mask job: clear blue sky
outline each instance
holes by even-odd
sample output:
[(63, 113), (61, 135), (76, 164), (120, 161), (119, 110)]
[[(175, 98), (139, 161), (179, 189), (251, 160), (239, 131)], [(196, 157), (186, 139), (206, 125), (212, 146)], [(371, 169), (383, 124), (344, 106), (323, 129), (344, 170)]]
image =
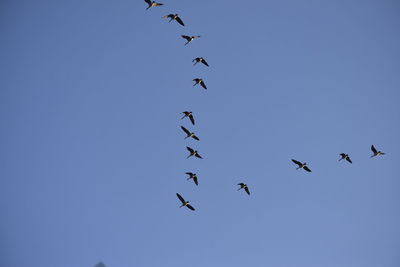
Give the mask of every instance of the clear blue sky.
[[(166, 5), (146, 11), (143, 0), (99, 1), (2, 0), (0, 4), (0, 148), (0, 267), (88, 267), (102, 261), (109, 267), (156, 266), (225, 267), (396, 267), (400, 266), (400, 177), (398, 169), (400, 145), (400, 3), (394, 0), (318, 1), (279, 0), (269, 1), (233, 1), (159, 0)], [(162, 16), (172, 12), (180, 14), (187, 26), (167, 22)], [(196, 132), (202, 141), (185, 140), (180, 124)], [(180, 117), (183, 110), (193, 110), (197, 121), (194, 127)], [(176, 191), (192, 202), (196, 212), (181, 208)], [(313, 173), (296, 170), (292, 158), (308, 163)], [(196, 148), (205, 159), (187, 158), (186, 145)], [(252, 193), (251, 197), (236, 191), (238, 182), (247, 182)], [(186, 171), (198, 172), (199, 187), (186, 180)], [(192, 66), (191, 59), (202, 55), (211, 66)], [(203, 77), (209, 90), (192, 86), (192, 78)], [(203, 36), (185, 47), (181, 34)], [(371, 159), (371, 143), (388, 154)], [(354, 163), (338, 162), (341, 152), (349, 153)]]

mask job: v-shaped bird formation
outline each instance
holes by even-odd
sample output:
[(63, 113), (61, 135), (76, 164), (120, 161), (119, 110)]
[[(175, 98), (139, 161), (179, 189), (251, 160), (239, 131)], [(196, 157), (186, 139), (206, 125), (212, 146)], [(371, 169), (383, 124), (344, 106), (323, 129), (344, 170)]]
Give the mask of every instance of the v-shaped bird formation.
[[(182, 26), (186, 26), (179, 14), (169, 13), (161, 18), (169, 19), (168, 23), (169, 22), (175, 21)], [(181, 125), (181, 129), (186, 135), (185, 139), (193, 139), (197, 141), (200, 141), (199, 137), (193, 132), (185, 127)], [(291, 159), (292, 162), (297, 165), (297, 170), (302, 169), (309, 173), (313, 172), (312, 171), (307, 164), (307, 163), (299, 161), (295, 159)], [(191, 147), (186, 146), (188, 153), (187, 158), (196, 157), (200, 159), (204, 159), (199, 153), (199, 152)], [(195, 125), (195, 121), (194, 116), (192, 111), (182, 111), (183, 116), (181, 120), (187, 118), (191, 123), (193, 127)], [(195, 208), (189, 204), (189, 201), (187, 201), (178, 193), (176, 193), (177, 197), (181, 203), (181, 207), (186, 207), (191, 210), (195, 212)], [(184, 45), (188, 45), (196, 39), (202, 37), (199, 35), (186, 35), (182, 34), (181, 37), (186, 41)], [(147, 10), (154, 7), (162, 6), (165, 4), (160, 3), (150, 0), (144, 0), (147, 5), (146, 11)], [(190, 172), (184, 173), (188, 176), (187, 180), (193, 180), (194, 184), (198, 187), (198, 177), (196, 173)], [(194, 78), (193, 81), (194, 82), (193, 86), (200, 85), (203, 89), (207, 90), (207, 86), (202, 78)], [(202, 57), (197, 57), (192, 60), (194, 67), (197, 63), (201, 63), (205, 66), (209, 67), (208, 62)], [(369, 157), (374, 157), (378, 156), (385, 155), (385, 153), (376, 149), (374, 145), (371, 145), (371, 150), (373, 154)], [(241, 182), (237, 184), (240, 187), (236, 190), (238, 191), (242, 189), (250, 196), (250, 191), (248, 185), (245, 183)], [(339, 156), (340, 156), (339, 161), (344, 160), (352, 164), (349, 154), (344, 153), (340, 153)]]

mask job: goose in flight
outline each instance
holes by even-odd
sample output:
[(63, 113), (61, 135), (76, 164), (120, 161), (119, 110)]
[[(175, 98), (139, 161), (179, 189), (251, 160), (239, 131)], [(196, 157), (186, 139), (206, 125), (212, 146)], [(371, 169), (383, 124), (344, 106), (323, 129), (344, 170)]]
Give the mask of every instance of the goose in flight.
[(149, 6), (145, 9), (147, 10), (152, 7), (158, 6), (162, 6), (163, 5), (162, 3), (158, 3), (154, 1), (148, 0), (144, 0), (148, 5)]
[(208, 89), (207, 88), (203, 80), (204, 79), (199, 78), (196, 78), (192, 80), (196, 83), (192, 86), (198, 85), (196, 84), (200, 84), (204, 89)]
[(196, 173), (188, 172), (185, 173), (190, 176), (186, 179), (188, 180), (193, 179), (194, 182), (197, 186), (198, 184), (198, 178)]
[(195, 134), (194, 132), (191, 132), (184, 127), (182, 125), (181, 128), (187, 135), (184, 139), (190, 138), (190, 137), (198, 141), (200, 140)]
[(302, 163), (296, 160), (292, 159), (293, 162), (299, 166), (299, 167), (295, 169), (299, 169), (302, 168), (308, 172), (312, 172), (311, 171), (308, 167), (306, 163)]
[(238, 191), (242, 189), (244, 189), (249, 196), (250, 194), (250, 192), (248, 187), (247, 184), (243, 183), (239, 183), (237, 184), (241, 187), (236, 191)]
[(176, 20), (180, 25), (185, 26), (183, 21), (182, 20), (179, 16), (178, 14), (169, 14), (164, 16), (162, 17), (164, 18), (168, 18), (170, 19), (169, 22), (173, 21), (171, 20)]
[(190, 153), (190, 155), (186, 157), (188, 158), (192, 156), (193, 156), (197, 157), (201, 159), (203, 158), (199, 155), (198, 151), (193, 149), (189, 147), (187, 147), (187, 149)]
[(185, 111), (181, 113), (185, 115), (180, 119), (185, 119), (183, 118), (188, 117), (193, 125), (195, 125), (195, 121), (193, 115), (191, 111)]
[(341, 158), (338, 160), (340, 161), (344, 159), (348, 161), (350, 163), (352, 163), (352, 161), (349, 156), (348, 154), (342, 153), (340, 154)]
[(182, 38), (186, 39), (187, 42), (184, 44), (186, 45), (193, 41), (195, 39), (200, 37), (202, 36), (196, 35), (198, 36), (193, 36), (181, 35)]
[(193, 64), (195, 65), (200, 62), (209, 67), (208, 63), (206, 61), (203, 57), (198, 57), (192, 60), (192, 62), (196, 62)]
[(375, 145), (371, 145), (371, 149), (373, 153), (373, 156), (372, 154), (371, 158), (377, 156), (381, 155), (385, 155), (385, 153), (381, 151), (379, 151), (373, 146)]
[(185, 201), (185, 199), (178, 193), (176, 193), (177, 196), (182, 203), (182, 206), (181, 204), (180, 208), (185, 206), (191, 210), (193, 211), (195, 210), (189, 203), (189, 201)]

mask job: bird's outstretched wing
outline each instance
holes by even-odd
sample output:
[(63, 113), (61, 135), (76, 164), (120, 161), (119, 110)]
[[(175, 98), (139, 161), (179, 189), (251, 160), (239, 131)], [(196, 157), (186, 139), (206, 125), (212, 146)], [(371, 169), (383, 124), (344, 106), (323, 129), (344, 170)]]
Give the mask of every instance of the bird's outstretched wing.
[(192, 138), (198, 141), (201, 140), (195, 135), (193, 135)]
[(350, 163), (352, 163), (352, 160), (348, 157), (346, 157), (346, 160)]
[(305, 166), (302, 168), (308, 172), (311, 172), (311, 170), (306, 166)]
[(194, 150), (192, 148), (188, 147), (187, 146), (187, 150), (191, 153), (194, 153)]
[(293, 162), (298, 165), (301, 166), (302, 166), (302, 163), (296, 160), (292, 159), (292, 163)]
[(193, 173), (189, 172), (187, 172), (185, 173), (191, 177), (193, 177)]
[(195, 211), (195, 209), (189, 204), (187, 204), (186, 207), (193, 211)]
[(182, 35), (180, 36), (188, 41), (192, 40), (191, 39), (191, 37), (190, 36)]
[(198, 185), (198, 180), (197, 176), (194, 176), (193, 179), (195, 184)]
[(201, 61), (204, 65), (205, 65), (209, 67), (209, 65), (203, 57)]
[(155, 3), (155, 6), (162, 6), (164, 4), (162, 3)]
[(178, 193), (176, 193), (176, 194), (180, 201), (184, 204), (185, 202), (184, 198)]
[(376, 147), (375, 149), (374, 145), (371, 145), (371, 149), (374, 154), (378, 153), (377, 152)]
[(248, 187), (246, 185), (244, 188), (247, 194), (250, 195), (250, 192)]
[(188, 131), (185, 127), (181, 126), (181, 128), (189, 137), (191, 135), (190, 131)]
[(175, 19), (180, 25), (185, 26), (184, 23), (180, 18), (181, 17), (176, 17), (176, 19)]
[(193, 115), (189, 115), (189, 118), (192, 124), (195, 125), (195, 121)]
[(200, 85), (205, 89), (207, 89), (206, 85), (205, 85), (204, 81), (200, 81)]
[(195, 156), (201, 159), (203, 158), (197, 153), (196, 152)]
[(152, 4), (151, 0), (144, 0), (149, 6), (150, 8)]
[(244, 185), (244, 183), (238, 183), (239, 186), (243, 187)]

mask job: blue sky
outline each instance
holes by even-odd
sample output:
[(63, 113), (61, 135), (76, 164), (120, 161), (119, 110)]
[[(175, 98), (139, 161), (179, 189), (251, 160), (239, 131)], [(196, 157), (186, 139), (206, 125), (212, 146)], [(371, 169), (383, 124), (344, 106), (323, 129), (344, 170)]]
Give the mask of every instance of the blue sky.
[[(1, 124), (0, 197), (0, 265), (10, 267), (92, 266), (103, 260), (107, 267), (156, 266), (353, 267), (400, 266), (399, 176), (396, 164), (399, 160), (400, 82), (400, 4), (396, 1), (296, 1), (205, 1), (159, 0), (166, 5), (146, 11), (145, 1), (23, 1), (4, 1), (0, 2), (0, 120)], [(185, 23), (185, 27), (161, 18), (168, 13), (179, 13)], [(196, 208), (195, 212), (180, 207), (176, 192), (182, 194)], [(185, 140), (181, 125), (197, 133), (201, 141)], [(313, 173), (296, 170), (292, 158), (308, 163)], [(196, 126), (179, 117), (184, 110), (194, 111)], [(186, 145), (199, 150), (204, 159), (187, 158)], [(186, 171), (196, 172), (199, 177), (199, 187), (186, 180)], [(192, 66), (192, 59), (199, 56), (205, 57), (211, 66)], [(192, 86), (192, 78), (203, 77), (209, 90)], [(247, 182), (252, 196), (236, 191), (238, 182)], [(203, 36), (185, 47), (181, 34)], [(388, 154), (371, 159), (371, 143)], [(338, 160), (341, 152), (350, 153), (353, 164)]]

